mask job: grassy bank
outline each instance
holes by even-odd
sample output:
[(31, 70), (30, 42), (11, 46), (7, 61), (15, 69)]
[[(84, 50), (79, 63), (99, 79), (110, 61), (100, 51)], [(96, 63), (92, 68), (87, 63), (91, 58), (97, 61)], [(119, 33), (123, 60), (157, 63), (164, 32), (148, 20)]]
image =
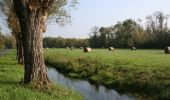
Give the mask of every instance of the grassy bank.
[(65, 88), (61, 86), (57, 85), (51, 90), (47, 92), (46, 90), (46, 92), (40, 91), (42, 92), (33, 89), (28, 86), (22, 86), (19, 83), (23, 77), (24, 73), (23, 72), (23, 67), (17, 64), (16, 59), (15, 52), (13, 49), (11, 52), (4, 56), (0, 57), (0, 100), (81, 100), (82, 98), (80, 95), (71, 90)]
[(115, 88), (118, 90), (123, 91), (127, 91), (131, 93), (136, 94), (141, 96), (141, 98), (150, 99), (159, 99), (166, 100), (170, 99), (170, 55), (164, 54), (165, 53), (161, 50), (135, 50), (137, 51), (125, 50), (119, 49), (113, 52), (111, 52), (105, 49), (98, 49), (94, 50), (90, 53), (83, 53), (83, 51), (79, 49), (80, 50), (74, 50), (72, 51), (64, 49), (50, 49), (45, 51), (45, 56), (46, 60), (45, 60), (48, 65), (50, 65), (66, 75), (71, 77), (76, 78), (86, 79), (93, 83), (98, 84), (96, 85), (102, 84), (110, 88)]

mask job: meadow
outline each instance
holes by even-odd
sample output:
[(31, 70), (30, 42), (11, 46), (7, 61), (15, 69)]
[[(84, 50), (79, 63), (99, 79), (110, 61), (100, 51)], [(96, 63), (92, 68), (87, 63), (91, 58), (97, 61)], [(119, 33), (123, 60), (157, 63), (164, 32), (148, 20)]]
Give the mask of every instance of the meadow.
[(84, 79), (88, 80), (92, 83), (98, 85), (104, 85), (109, 88), (113, 88), (119, 91), (122, 91), (131, 93), (137, 97), (139, 99), (144, 99), (165, 100), (169, 100), (170, 98), (170, 56), (169, 54), (165, 54), (163, 50), (137, 50), (133, 51), (128, 49), (117, 49), (114, 51), (109, 51), (106, 49), (93, 49), (92, 52), (86, 53), (84, 53), (82, 49), (69, 50), (65, 49), (47, 49), (49, 50), (45, 50), (45, 60), (46, 64), (55, 68), (59, 71), (63, 73), (67, 76), (74, 78)]
[(18, 65), (16, 59), (16, 52), (14, 49), (7, 54), (5, 55), (0, 57), (0, 100), (82, 100), (82, 98), (79, 94), (72, 90), (64, 88), (63, 86), (55, 84), (50, 90), (42, 91), (39, 90), (34, 88), (30, 85), (27, 86), (20, 83), (22, 79), (24, 74), (24, 70), (22, 66), (23, 65)]

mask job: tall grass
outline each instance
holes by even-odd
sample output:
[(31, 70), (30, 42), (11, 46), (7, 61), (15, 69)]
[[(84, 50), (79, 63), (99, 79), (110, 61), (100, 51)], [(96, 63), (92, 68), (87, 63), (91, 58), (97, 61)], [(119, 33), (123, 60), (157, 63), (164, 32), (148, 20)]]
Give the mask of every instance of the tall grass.
[(58, 85), (54, 85), (56, 86), (51, 90), (47, 92), (47, 91), (45, 92), (41, 91), (41, 92), (34, 89), (29, 86), (23, 86), (19, 83), (23, 77), (24, 73), (23, 72), (23, 68), (22, 66), (17, 64), (15, 53), (15, 50), (12, 50), (10, 53), (2, 57), (0, 57), (0, 100), (81, 100), (82, 98), (80, 95), (71, 90), (70, 90)]
[(139, 95), (143, 98), (147, 99), (151, 98), (152, 99), (158, 99), (166, 100), (170, 99), (170, 55), (164, 54), (165, 53), (161, 50), (139, 50), (133, 51), (124, 49), (119, 49), (113, 52), (111, 52), (105, 49), (96, 49), (94, 50), (90, 53), (83, 53), (83, 50), (74, 50), (72, 51), (64, 49), (50, 49), (45, 51), (45, 58), (46, 64), (50, 65), (55, 68), (64, 73), (68, 76), (75, 78), (77, 78), (88, 79), (89, 81), (98, 85), (101, 84), (106, 86), (110, 88), (115, 88), (118, 90), (123, 91), (127, 91), (134, 94), (139, 96)]

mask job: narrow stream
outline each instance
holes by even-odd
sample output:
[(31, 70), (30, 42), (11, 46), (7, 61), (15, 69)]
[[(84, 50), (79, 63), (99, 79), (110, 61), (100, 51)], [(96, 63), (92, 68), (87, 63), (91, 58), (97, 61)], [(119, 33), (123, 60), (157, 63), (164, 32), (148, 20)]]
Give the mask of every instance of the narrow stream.
[(98, 88), (93, 85), (91, 85), (88, 81), (72, 79), (64, 76), (64, 75), (59, 73), (56, 69), (52, 68), (48, 68), (48, 77), (55, 82), (59, 84), (63, 85), (68, 88), (75, 90), (81, 94), (84, 98), (84, 100), (135, 100), (135, 98), (126, 94), (120, 94), (116, 91), (113, 89), (107, 89), (103, 86), (99, 86)]

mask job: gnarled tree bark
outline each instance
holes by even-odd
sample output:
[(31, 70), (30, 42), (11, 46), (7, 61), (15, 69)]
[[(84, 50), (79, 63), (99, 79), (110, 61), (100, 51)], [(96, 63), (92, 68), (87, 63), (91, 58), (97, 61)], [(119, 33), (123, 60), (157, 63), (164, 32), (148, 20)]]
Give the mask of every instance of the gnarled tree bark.
[(24, 64), (24, 60), (23, 49), (22, 36), (22, 34), (20, 33), (18, 33), (18, 40), (17, 38), (18, 44), (18, 48), (17, 46), (18, 52), (18, 64), (19, 64), (23, 65)]
[(44, 62), (43, 49), (43, 43), (42, 38), (43, 34), (42, 33), (44, 29), (45, 25), (45, 22), (48, 14), (46, 11), (49, 5), (53, 3), (53, 0), (13, 0), (14, 2), (14, 6), (17, 16), (18, 16), (21, 29), (22, 39), (24, 54), (24, 66), (25, 70), (24, 79), (24, 83), (27, 84), (33, 82), (37, 84), (46, 85), (50, 83), (50, 82), (47, 76), (47, 72), (46, 67)]
[(16, 33), (18, 34), (15, 34), (16, 43), (17, 51), (17, 56), (18, 64), (24, 65), (22, 64), (24, 64), (24, 60), (23, 49), (22, 38), (21, 34), (22, 35), (21, 33)]

